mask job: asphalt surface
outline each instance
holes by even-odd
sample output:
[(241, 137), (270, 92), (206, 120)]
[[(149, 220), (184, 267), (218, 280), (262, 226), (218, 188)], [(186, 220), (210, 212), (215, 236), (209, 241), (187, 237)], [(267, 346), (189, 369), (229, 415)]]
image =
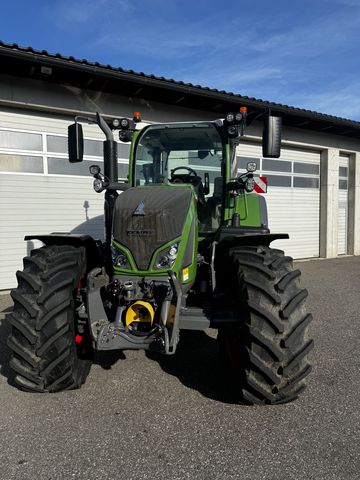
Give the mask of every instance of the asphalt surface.
[(360, 258), (348, 258), (296, 263), (303, 273), (303, 284), (309, 291), (308, 309), (313, 313), (312, 335), (316, 344), (311, 356), (314, 367), (307, 389), (296, 402), (279, 406), (249, 407), (232, 404), (223, 392), (222, 381), (217, 362), (217, 350), (214, 331), (184, 338), (176, 357), (149, 358), (142, 351), (98, 359), (83, 389), (64, 393), (39, 395), (21, 392), (14, 387), (8, 369), (8, 352), (5, 341), (10, 329), (3, 314), (11, 308), (10, 296), (0, 296), (0, 404), (0, 478), (21, 480), (80, 479), (221, 479), (282, 480), (318, 479), (360, 479)]

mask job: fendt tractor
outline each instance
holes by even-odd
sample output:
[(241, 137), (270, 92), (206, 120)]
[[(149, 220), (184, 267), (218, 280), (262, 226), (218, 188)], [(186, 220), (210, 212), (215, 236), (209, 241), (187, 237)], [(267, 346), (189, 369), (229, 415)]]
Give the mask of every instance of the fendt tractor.
[[(69, 162), (81, 162), (83, 158), (83, 123), (96, 123), (105, 135), (103, 173), (97, 164), (90, 167), (95, 192), (105, 192), (105, 241), (96, 240), (87, 235), (55, 234), (26, 236), (25, 240), (40, 240), (45, 245), (24, 258), (24, 269), (17, 272), (18, 287), (12, 291), (14, 309), (9, 318), (12, 328), (8, 341), (12, 354), (10, 364), (20, 389), (35, 392), (55, 392), (80, 387), (88, 375), (94, 354), (100, 351), (141, 349), (165, 355), (174, 355), (184, 330), (218, 329), (219, 366), (225, 370), (224, 392), (228, 390), (236, 401), (249, 404), (277, 404), (294, 400), (305, 387), (304, 380), (311, 368), (307, 358), (313, 344), (307, 333), (311, 315), (306, 313), (304, 302), (308, 292), (299, 284), (300, 270), (293, 270), (292, 259), (279, 250), (269, 246), (273, 240), (288, 238), (287, 234), (270, 234), (265, 198), (254, 191), (256, 163), (249, 162), (245, 173), (238, 174), (236, 148), (249, 125), (256, 119), (263, 121), (263, 157), (279, 158), (281, 142), (281, 118), (266, 110), (249, 111), (241, 106), (240, 111), (228, 114), (221, 120), (140, 125), (140, 113), (135, 111), (134, 118), (116, 118), (109, 120), (99, 113), (92, 117), (76, 117), (68, 132)], [(127, 182), (118, 179), (117, 143), (113, 137), (116, 130), (121, 142), (131, 142)]]

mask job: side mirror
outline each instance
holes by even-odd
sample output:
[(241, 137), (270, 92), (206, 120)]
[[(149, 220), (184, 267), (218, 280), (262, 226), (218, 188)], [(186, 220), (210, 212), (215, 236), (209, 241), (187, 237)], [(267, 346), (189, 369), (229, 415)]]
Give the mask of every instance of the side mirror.
[(78, 123), (73, 123), (68, 128), (68, 147), (69, 161), (72, 163), (82, 162), (83, 160), (84, 143), (82, 125)]
[(262, 142), (263, 157), (274, 158), (279, 158), (281, 153), (281, 142), (282, 122), (282, 118), (277, 116), (267, 115), (264, 119), (263, 137)]

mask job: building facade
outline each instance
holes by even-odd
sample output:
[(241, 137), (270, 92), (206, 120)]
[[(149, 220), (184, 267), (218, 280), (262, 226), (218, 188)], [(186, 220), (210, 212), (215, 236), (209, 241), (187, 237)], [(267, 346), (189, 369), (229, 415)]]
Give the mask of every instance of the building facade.
[[(273, 233), (289, 233), (290, 240), (273, 242), (273, 246), (284, 250), (295, 258), (331, 257), (360, 254), (360, 123), (201, 87), (68, 58), (0, 43), (0, 286), (0, 291), (16, 286), (15, 271), (22, 268), (22, 258), (40, 242), (23, 242), (24, 235), (57, 232), (88, 233), (98, 238), (103, 238), (103, 195), (94, 193), (88, 167), (92, 164), (102, 165), (102, 132), (90, 124), (84, 127), (85, 145), (85, 161), (79, 164), (70, 164), (67, 159), (67, 128), (76, 115), (89, 115), (98, 111), (110, 117), (131, 117), (134, 110), (141, 112), (145, 123), (176, 121), (209, 120), (223, 117), (227, 112), (238, 110), (241, 104), (251, 108), (267, 108), (283, 117), (283, 141), (281, 159), (261, 158), (261, 125), (256, 123), (250, 127), (237, 150), (238, 170), (243, 171), (247, 161), (256, 161), (259, 173), (268, 176), (269, 186), (267, 196), (269, 227)], [(119, 174), (123, 179), (127, 176), (129, 145), (119, 142)]]

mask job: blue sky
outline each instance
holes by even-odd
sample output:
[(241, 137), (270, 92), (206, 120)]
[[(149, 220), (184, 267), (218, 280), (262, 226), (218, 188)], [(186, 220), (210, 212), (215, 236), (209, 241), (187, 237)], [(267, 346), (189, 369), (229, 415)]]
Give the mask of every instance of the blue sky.
[(125, 68), (234, 92), (241, 94), (354, 119), (360, 120), (360, 0), (239, 0), (235, 1), (191, 0), (174, 1), (170, 0), (58, 0), (14, 1), (2, 2), (0, 24), (0, 39), (4, 41), (60, 53)]

